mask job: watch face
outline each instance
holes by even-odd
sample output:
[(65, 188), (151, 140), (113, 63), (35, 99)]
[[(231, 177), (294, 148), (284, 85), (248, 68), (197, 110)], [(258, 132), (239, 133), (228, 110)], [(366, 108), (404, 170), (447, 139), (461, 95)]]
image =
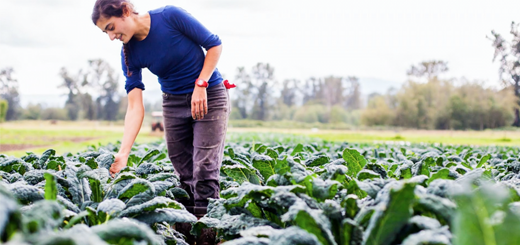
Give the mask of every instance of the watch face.
[(197, 80), (196, 81), (196, 85), (202, 87), (207, 87), (207, 82), (203, 81), (205, 80), (199, 79)]

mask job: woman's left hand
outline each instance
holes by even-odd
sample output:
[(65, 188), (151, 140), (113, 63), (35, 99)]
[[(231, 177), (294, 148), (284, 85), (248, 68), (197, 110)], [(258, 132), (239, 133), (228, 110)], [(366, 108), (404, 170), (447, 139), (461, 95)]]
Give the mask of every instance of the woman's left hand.
[(198, 120), (203, 119), (204, 115), (206, 115), (208, 111), (207, 104), (207, 97), (206, 88), (204, 87), (195, 86), (192, 96), (191, 105), (191, 111), (193, 119)]

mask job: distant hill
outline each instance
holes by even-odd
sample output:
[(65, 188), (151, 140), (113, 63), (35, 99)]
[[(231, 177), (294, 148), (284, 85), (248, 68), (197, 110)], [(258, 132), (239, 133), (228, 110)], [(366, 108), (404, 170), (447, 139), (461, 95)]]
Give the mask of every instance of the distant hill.
[[(361, 93), (366, 96), (370, 94), (375, 92), (383, 94), (386, 93), (389, 88), (393, 87), (399, 89), (402, 83), (400, 82), (393, 81), (376, 78), (372, 78), (361, 77), (359, 80), (361, 87)], [(143, 100), (151, 102), (149, 103), (154, 103), (162, 99), (162, 91), (158, 88), (156, 89), (148, 89), (143, 92)]]
[(39, 94), (21, 94), (20, 97), (20, 106), (25, 107), (29, 104), (36, 104), (40, 103), (43, 107), (63, 107), (67, 99), (67, 95)]
[(372, 93), (376, 92), (381, 94), (385, 94), (389, 88), (393, 87), (397, 89), (401, 88), (402, 82), (391, 81), (389, 80), (385, 80), (377, 78), (372, 78), (360, 77), (359, 80), (361, 87), (361, 93), (366, 96)]
[[(67, 99), (67, 95), (53, 94), (20, 94), (20, 105), (25, 108), (29, 104), (36, 104), (40, 103), (44, 107), (63, 107)], [(152, 90), (144, 90), (143, 95), (144, 100), (149, 102), (154, 103), (162, 99), (162, 93), (160, 89), (156, 89)]]

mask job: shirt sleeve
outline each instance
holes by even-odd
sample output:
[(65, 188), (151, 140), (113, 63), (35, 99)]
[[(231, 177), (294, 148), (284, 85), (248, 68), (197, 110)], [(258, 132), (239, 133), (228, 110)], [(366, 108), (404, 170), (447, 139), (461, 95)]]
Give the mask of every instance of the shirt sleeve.
[(183, 9), (178, 7), (172, 6), (165, 6), (163, 13), (166, 20), (170, 22), (171, 25), (193, 41), (207, 50), (215, 46), (221, 45), (222, 43), (219, 37), (211, 32), (189, 13)]
[[(128, 94), (132, 89), (137, 88), (142, 89), (140, 90), (145, 90), (145, 86), (142, 82), (142, 78), (141, 69), (139, 68), (134, 68), (131, 63), (130, 65), (129, 63), (130, 70), (132, 73), (131, 77), (127, 75), (128, 68), (125, 62), (125, 56), (122, 48), (121, 53), (121, 57), (122, 67), (124, 74), (126, 78), (125, 85), (125, 89), (127, 93)], [(131, 56), (131, 54), (128, 55)], [(130, 63), (130, 58), (129, 61)]]

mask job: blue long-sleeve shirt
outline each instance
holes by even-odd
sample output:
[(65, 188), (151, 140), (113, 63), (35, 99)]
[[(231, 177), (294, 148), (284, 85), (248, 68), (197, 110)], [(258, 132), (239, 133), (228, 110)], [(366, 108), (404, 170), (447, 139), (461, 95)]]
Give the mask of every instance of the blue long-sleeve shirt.
[[(157, 76), (163, 92), (173, 94), (183, 94), (192, 93), (195, 85), (194, 82), (198, 78), (203, 67), (205, 56), (203, 48), (207, 50), (222, 43), (218, 36), (213, 34), (191, 15), (183, 9), (175, 6), (166, 6), (158, 9), (149, 11), (151, 22), (149, 33), (144, 40), (138, 41), (132, 38), (127, 44), (128, 66), (126, 67), (124, 53), (122, 49), (121, 54), (121, 58), (123, 70), (126, 77), (125, 88), (128, 94), (132, 89), (137, 88), (144, 90), (144, 85), (142, 81), (141, 68), (148, 68), (151, 72)], [(208, 82), (210, 87), (221, 83), (223, 79), (219, 72), (216, 68)], [(127, 69), (131, 69), (132, 75), (128, 78)]]

